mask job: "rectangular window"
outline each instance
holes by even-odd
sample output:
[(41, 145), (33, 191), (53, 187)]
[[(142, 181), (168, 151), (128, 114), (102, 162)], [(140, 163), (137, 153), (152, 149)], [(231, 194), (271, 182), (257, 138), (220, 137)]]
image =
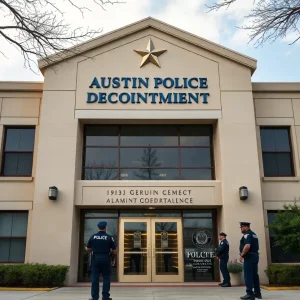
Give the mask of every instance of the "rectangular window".
[[(271, 259), (272, 263), (299, 263), (300, 261), (300, 254), (298, 253), (285, 253), (280, 247), (276, 246), (274, 246), (275, 242), (274, 236), (273, 232), (269, 229), (270, 248), (271, 254)], [(268, 225), (269, 225), (275, 220), (277, 211), (269, 211), (267, 212), (268, 218)]]
[(0, 212), (0, 263), (23, 263), (25, 259), (25, 253), (27, 232), (28, 214), (27, 212)]
[(3, 152), (1, 176), (32, 176), (33, 153), (34, 149), (35, 129), (33, 128), (6, 128), (5, 133), (4, 147)]
[(291, 143), (290, 134), (290, 128), (278, 127), (277, 128), (271, 127), (262, 127), (260, 130), (262, 151), (264, 172), (264, 177), (283, 177), (294, 176), (293, 162), (292, 155)]
[(214, 171), (212, 149), (212, 126), (208, 125), (184, 125), (180, 126), (172, 125), (132, 125), (122, 126), (86, 125), (84, 136), (84, 153), (83, 176), (83, 180), (210, 180), (214, 179)]

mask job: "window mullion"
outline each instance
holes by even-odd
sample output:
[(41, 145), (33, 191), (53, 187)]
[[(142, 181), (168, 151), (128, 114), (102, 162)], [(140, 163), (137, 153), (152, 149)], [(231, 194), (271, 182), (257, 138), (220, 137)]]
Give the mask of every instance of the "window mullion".
[(12, 213), (12, 216), (11, 229), (9, 243), (9, 249), (8, 258), (8, 262), (10, 262), (10, 258), (12, 243), (12, 233), (14, 221), (14, 213)]
[(21, 136), (22, 132), (19, 128), (19, 147), (18, 147), (20, 151), (21, 141)]

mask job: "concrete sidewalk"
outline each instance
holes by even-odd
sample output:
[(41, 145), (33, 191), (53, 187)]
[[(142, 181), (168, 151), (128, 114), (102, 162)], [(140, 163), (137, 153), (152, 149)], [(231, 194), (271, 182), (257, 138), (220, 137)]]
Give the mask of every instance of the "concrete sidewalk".
[[(223, 289), (221, 288), (214, 288), (202, 287), (196, 288), (186, 286), (188, 287), (173, 287), (169, 288), (141, 287), (134, 288), (130, 287), (126, 288), (112, 287), (111, 296), (114, 300), (162, 300), (166, 299), (195, 300), (209, 300), (218, 299), (229, 300), (238, 299), (245, 294), (245, 289), (240, 287), (235, 287)], [(30, 292), (0, 291), (0, 300), (86, 300), (90, 298), (90, 288), (62, 288), (49, 292)], [(300, 300), (300, 291), (268, 291), (262, 290), (263, 299)]]

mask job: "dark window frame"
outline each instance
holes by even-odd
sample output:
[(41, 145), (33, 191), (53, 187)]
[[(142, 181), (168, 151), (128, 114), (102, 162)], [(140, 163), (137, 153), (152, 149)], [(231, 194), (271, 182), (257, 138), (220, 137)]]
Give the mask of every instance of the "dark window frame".
[[(28, 228), (28, 224), (27, 222), (26, 236), (0, 236), (0, 241), (3, 240), (10, 240), (10, 243), (12, 239), (18, 240), (25, 240), (25, 251), (24, 260), (23, 262), (11, 261), (1, 261), (0, 259), (0, 264), (8, 264), (6, 263), (13, 264), (24, 264), (25, 262), (26, 254), (27, 238)], [(3, 210), (5, 211), (1, 211), (0, 213), (17, 213), (15, 214), (22, 213), (27, 213), (27, 221), (29, 218), (29, 212), (25, 210), (16, 211), (10, 210)], [(9, 250), (11, 251), (11, 244)]]
[[(182, 170), (211, 170), (211, 180), (215, 180), (215, 171), (214, 148), (213, 150), (214, 143), (213, 136), (214, 126), (211, 124), (204, 124), (187, 125), (181, 124), (183, 125), (174, 125), (177, 130), (178, 144), (175, 146), (158, 146), (152, 145), (148, 148), (167, 149), (178, 149), (178, 167), (167, 167), (163, 166), (155, 167), (155, 169), (169, 169), (167, 170), (173, 169), (178, 170), (180, 179), (182, 175)], [(144, 146), (121, 146), (121, 127), (129, 125), (112, 124), (108, 125), (101, 125), (104, 126), (118, 126), (118, 146), (86, 146), (86, 133), (87, 127), (95, 127), (100, 125), (98, 124), (85, 124), (83, 132), (83, 141), (82, 164), (82, 172), (81, 176), (82, 180), (89, 180), (85, 178), (85, 170), (88, 169), (94, 170), (111, 168), (113, 170), (117, 170), (117, 178), (114, 180), (122, 180), (120, 175), (122, 169), (151, 169), (151, 167), (139, 167), (121, 166), (121, 149), (132, 149), (137, 148), (144, 149), (146, 145)], [(86, 149), (89, 148), (114, 149), (118, 149), (117, 165), (113, 169), (109, 166), (93, 167), (85, 167)], [(183, 126), (201, 126), (209, 128), (210, 146), (181, 146), (180, 141), (181, 133), (180, 128)], [(181, 153), (181, 149), (190, 149), (199, 149), (203, 148), (206, 149), (210, 148), (211, 166), (197, 167), (182, 167)], [(156, 124), (152, 126), (163, 126), (163, 124)]]
[[(7, 137), (7, 131), (10, 129), (34, 129), (36, 135), (36, 127), (34, 126), (5, 126), (4, 129), (4, 136), (2, 149), (1, 160), (1, 168), (0, 177), (32, 177), (32, 173), (33, 171), (31, 168), (31, 173), (30, 175), (22, 174), (16, 174), (4, 175), (5, 155), (8, 153), (31, 153), (32, 155), (32, 159), (34, 159), (34, 155), (35, 139), (35, 135), (34, 138), (34, 143), (32, 151), (7, 151), (5, 150)], [(32, 162), (32, 166), (33, 168), (33, 164)]]
[[(277, 129), (286, 129), (288, 133), (288, 137), (290, 149), (290, 151), (264, 151), (262, 148), (262, 142), (261, 140), (261, 145), (262, 161), (263, 165), (264, 177), (295, 177), (295, 166), (293, 152), (293, 146), (291, 136), (291, 126), (260, 126), (260, 137), (261, 135), (261, 130), (266, 129), (276, 130)], [(265, 175), (264, 162), (264, 158), (263, 160), (264, 154), (288, 154), (290, 155), (291, 167), (291, 175), (281, 175), (283, 174), (277, 175)]]

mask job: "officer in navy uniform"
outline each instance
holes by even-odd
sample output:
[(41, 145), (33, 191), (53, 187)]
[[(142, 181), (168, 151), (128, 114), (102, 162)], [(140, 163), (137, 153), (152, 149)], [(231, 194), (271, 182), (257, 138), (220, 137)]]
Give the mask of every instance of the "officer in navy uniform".
[(257, 235), (250, 229), (250, 222), (240, 222), (241, 231), (243, 235), (240, 241), (240, 249), (239, 247), (240, 255), (240, 262), (243, 262), (244, 268), (244, 276), (246, 288), (246, 295), (239, 298), (244, 299), (250, 299), (254, 300), (255, 298), (262, 299), (258, 272), (259, 252), (258, 254), (259, 248), (259, 243)]
[(116, 255), (116, 245), (114, 239), (106, 233), (107, 222), (103, 221), (97, 224), (98, 229), (99, 229), (98, 233), (92, 235), (89, 240), (87, 244), (87, 252), (92, 254), (92, 280), (91, 295), (93, 297), (89, 300), (99, 300), (99, 279), (101, 273), (103, 277), (103, 281), (102, 300), (111, 300), (110, 295), (110, 279), (111, 263), (110, 254)]
[(223, 278), (223, 282), (219, 284), (222, 287), (231, 287), (231, 279), (228, 270), (227, 265), (229, 258), (229, 244), (226, 238), (228, 236), (223, 232), (222, 231), (219, 235), (220, 243), (219, 247), (216, 250), (216, 254), (217, 258), (220, 260), (220, 270), (222, 274)]

